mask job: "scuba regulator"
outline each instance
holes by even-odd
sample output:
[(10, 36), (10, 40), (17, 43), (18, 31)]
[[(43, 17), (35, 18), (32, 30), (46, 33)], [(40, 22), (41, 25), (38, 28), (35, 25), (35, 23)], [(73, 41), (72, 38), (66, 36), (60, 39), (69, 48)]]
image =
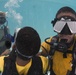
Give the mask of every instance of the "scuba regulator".
[(50, 50), (49, 55), (54, 55), (55, 51), (58, 51), (63, 53), (63, 57), (66, 58), (67, 57), (66, 54), (68, 49), (66, 41), (67, 43), (67, 40), (65, 39), (61, 39), (60, 42), (58, 36), (54, 36), (51, 41), (52, 42), (46, 42), (48, 41), (46, 40), (50, 38), (46, 38), (45, 41), (46, 43), (50, 45)]

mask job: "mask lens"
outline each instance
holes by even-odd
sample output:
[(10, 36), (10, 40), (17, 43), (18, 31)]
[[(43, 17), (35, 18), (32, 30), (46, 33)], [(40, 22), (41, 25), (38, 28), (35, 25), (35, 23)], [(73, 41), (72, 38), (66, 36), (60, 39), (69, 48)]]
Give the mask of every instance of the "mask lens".
[(68, 22), (67, 23), (69, 28), (71, 32), (72, 33), (76, 33), (76, 21), (71, 21), (73, 22), (70, 21)]
[(64, 27), (66, 23), (65, 21), (57, 21), (54, 26), (54, 31), (57, 31), (55, 32), (60, 33), (61, 31)]

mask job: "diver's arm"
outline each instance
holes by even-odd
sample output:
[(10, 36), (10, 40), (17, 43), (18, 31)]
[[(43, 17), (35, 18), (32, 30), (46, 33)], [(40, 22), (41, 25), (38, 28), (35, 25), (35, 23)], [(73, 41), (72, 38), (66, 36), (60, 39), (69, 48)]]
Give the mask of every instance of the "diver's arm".
[(7, 55), (11, 54), (10, 53), (10, 50), (8, 49), (6, 49), (0, 56)]

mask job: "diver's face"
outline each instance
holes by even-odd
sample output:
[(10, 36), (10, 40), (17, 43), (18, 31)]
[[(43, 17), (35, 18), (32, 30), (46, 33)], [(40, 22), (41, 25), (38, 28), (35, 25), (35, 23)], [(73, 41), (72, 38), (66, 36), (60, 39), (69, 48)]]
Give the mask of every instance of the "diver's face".
[(74, 34), (71, 35), (59, 34), (58, 33), (59, 39), (66, 39), (67, 41), (67, 43), (69, 43), (73, 40), (74, 36)]
[[(67, 43), (68, 43), (72, 42), (70, 41), (73, 40), (75, 34), (69, 34), (71, 35), (67, 34), (68, 35), (64, 34), (58, 34), (59, 38), (62, 39), (67, 39)], [(65, 16), (66, 18), (66, 16), (74, 18), (76, 21), (76, 16), (74, 14), (70, 13), (61, 13), (56, 17), (58, 18), (62, 18), (60, 17)]]

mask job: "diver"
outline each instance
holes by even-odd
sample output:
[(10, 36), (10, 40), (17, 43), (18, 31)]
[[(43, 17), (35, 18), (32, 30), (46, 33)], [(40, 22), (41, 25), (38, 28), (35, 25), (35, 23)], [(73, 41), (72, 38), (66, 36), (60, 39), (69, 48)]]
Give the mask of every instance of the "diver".
[(10, 52), (11, 42), (12, 36), (9, 31), (8, 25), (8, 21), (6, 19), (6, 13), (1, 11), (0, 11), (0, 55), (8, 55)]
[(36, 55), (39, 51), (41, 43), (41, 41), (40, 37), (38, 33), (34, 28), (30, 27), (26, 26), (28, 27), (24, 27), (19, 30), (16, 37), (15, 38), (15, 46), (16, 47), (12, 48), (12, 50), (9, 56), (1, 56), (0, 59), (0, 63), (1, 61), (0, 66), (0, 75), (45, 75), (47, 71), (48, 71), (50, 67), (49, 68), (49, 63), (47, 58), (43, 56), (36, 56)]
[(71, 7), (66, 6), (62, 7), (57, 11), (57, 12), (55, 17), (53, 21), (51, 22), (53, 26), (53, 30), (58, 34), (56, 35), (52, 37), (52, 36), (48, 38), (47, 37), (43, 43), (42, 41), (41, 48), (42, 50), (41, 55), (48, 56), (49, 56), (50, 65), (51, 65), (50, 71), (50, 75), (76, 75), (76, 14), (75, 9), (74, 11)]

